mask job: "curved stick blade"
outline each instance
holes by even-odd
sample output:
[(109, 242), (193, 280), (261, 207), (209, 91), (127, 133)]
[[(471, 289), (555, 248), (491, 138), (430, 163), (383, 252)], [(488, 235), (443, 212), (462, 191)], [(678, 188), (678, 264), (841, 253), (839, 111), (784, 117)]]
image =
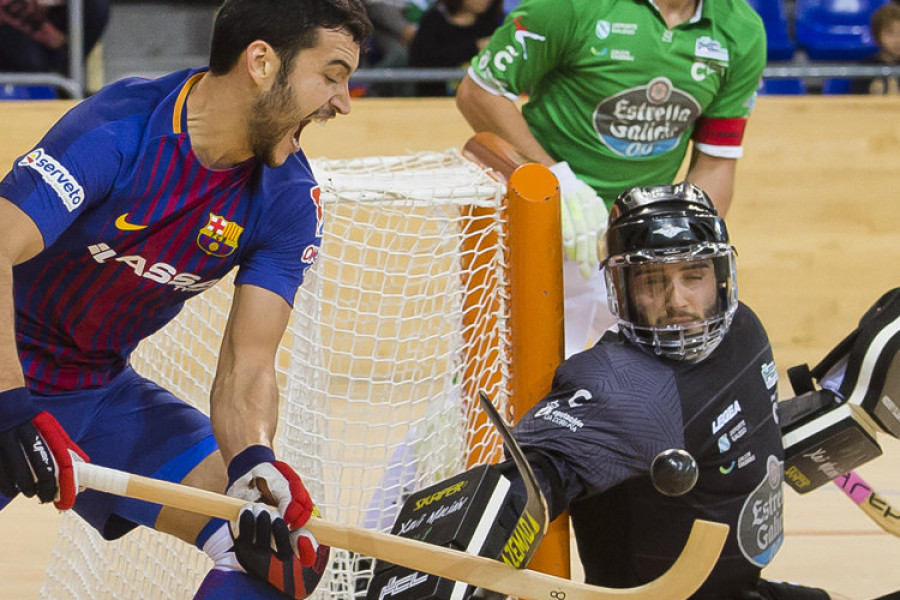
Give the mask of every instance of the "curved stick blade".
[(482, 407), (491, 421), (502, 437), (505, 448), (513, 459), (525, 485), (526, 491), (526, 505), (516, 530), (521, 526), (530, 531), (536, 531), (535, 538), (523, 555), (520, 560), (512, 561), (519, 563), (511, 565), (523, 569), (530, 561), (547, 531), (549, 523), (547, 502), (532, 470), (521, 448), (514, 438), (507, 424), (485, 392), (479, 392)]

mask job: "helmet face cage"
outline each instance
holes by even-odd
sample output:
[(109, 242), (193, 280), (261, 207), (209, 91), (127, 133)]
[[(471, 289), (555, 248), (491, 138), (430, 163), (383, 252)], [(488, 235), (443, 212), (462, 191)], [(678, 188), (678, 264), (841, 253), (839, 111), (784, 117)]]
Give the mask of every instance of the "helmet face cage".
[[(610, 310), (617, 318), (619, 329), (632, 343), (657, 355), (670, 359), (697, 362), (707, 357), (720, 343), (729, 328), (738, 303), (733, 249), (727, 245), (700, 245), (677, 254), (668, 253), (664, 256), (643, 252), (631, 253), (614, 257), (607, 261), (605, 272)], [(692, 311), (674, 312), (668, 299), (671, 294), (686, 294), (696, 299)], [(672, 289), (676, 286), (683, 289), (677, 292)]]
[(634, 344), (654, 354), (675, 360), (700, 361), (707, 357), (719, 344), (730, 326), (737, 304), (737, 296), (734, 251), (730, 244), (724, 222), (717, 214), (708, 196), (700, 189), (687, 183), (673, 185), (632, 188), (619, 196), (610, 212), (610, 224), (602, 251), (610, 309), (617, 318), (620, 331)]

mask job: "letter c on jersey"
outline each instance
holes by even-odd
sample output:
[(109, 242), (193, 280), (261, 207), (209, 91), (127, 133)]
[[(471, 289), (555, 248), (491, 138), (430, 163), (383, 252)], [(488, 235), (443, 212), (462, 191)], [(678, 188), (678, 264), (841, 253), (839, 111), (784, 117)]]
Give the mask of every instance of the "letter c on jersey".
[(694, 62), (691, 67), (691, 77), (696, 81), (701, 82), (705, 80), (708, 74), (714, 72), (714, 69), (703, 63), (699, 62)]
[(575, 408), (579, 407), (584, 404), (578, 400), (588, 401), (592, 399), (592, 394), (588, 391), (583, 389), (579, 389), (568, 401), (569, 407)]

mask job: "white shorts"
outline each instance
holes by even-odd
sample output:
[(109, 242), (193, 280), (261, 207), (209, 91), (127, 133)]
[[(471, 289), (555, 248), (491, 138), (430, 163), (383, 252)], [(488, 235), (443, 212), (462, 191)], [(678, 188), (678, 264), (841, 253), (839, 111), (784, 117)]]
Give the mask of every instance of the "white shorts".
[(594, 345), (606, 330), (615, 324), (616, 320), (610, 311), (607, 302), (607, 293), (604, 275), (599, 269), (595, 270), (590, 280), (585, 280), (580, 272), (578, 263), (564, 258), (563, 265), (565, 340), (565, 357), (567, 358)]

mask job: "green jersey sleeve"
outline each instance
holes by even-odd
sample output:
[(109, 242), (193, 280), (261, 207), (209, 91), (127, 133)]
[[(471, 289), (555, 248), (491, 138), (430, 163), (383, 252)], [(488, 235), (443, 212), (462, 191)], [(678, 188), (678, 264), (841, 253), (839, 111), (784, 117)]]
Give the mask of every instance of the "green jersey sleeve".
[(473, 60), (470, 72), (479, 84), (495, 93), (504, 95), (513, 99), (529, 91), (547, 73), (560, 67), (571, 53), (566, 42), (572, 40), (577, 20), (572, 0), (523, 0), (519, 7), (510, 13), (500, 27), (494, 32), (489, 43)]

